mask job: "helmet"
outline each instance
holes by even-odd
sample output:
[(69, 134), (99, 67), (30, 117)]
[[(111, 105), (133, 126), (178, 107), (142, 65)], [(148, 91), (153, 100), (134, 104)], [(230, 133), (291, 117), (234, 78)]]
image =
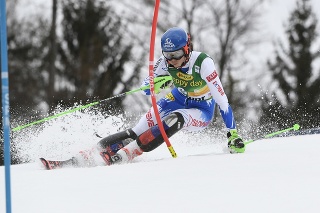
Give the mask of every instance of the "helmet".
[(163, 52), (172, 52), (181, 49), (185, 47), (189, 48), (190, 42), (190, 37), (188, 33), (183, 29), (178, 27), (173, 27), (166, 31), (161, 38), (161, 47)]
[(191, 38), (189, 34), (183, 29), (178, 27), (174, 27), (169, 29), (165, 32), (161, 38), (161, 48), (163, 52), (172, 52), (177, 51), (181, 49), (183, 50), (186, 57), (186, 61), (190, 60), (189, 59), (190, 53), (192, 51), (191, 46)]

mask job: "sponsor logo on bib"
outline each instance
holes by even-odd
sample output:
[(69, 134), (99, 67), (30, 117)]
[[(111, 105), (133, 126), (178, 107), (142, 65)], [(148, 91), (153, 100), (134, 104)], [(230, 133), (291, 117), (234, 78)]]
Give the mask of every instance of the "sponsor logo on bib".
[(192, 75), (188, 75), (181, 72), (178, 72), (177, 75), (178, 78), (188, 81), (192, 80), (194, 77)]

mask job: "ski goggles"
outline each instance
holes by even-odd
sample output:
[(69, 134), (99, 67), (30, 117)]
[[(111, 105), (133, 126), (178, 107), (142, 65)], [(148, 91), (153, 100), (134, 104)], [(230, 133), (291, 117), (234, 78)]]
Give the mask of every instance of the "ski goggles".
[(178, 60), (182, 58), (185, 54), (184, 50), (183, 49), (179, 49), (179, 50), (171, 52), (162, 52), (163, 56), (168, 60), (169, 60), (169, 61), (173, 59)]

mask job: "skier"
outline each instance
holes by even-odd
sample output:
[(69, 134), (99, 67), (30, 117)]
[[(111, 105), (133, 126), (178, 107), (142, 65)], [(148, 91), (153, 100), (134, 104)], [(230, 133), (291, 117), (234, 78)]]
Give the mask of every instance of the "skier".
[[(241, 153), (245, 151), (245, 146), (241, 138), (238, 134), (232, 109), (228, 102), (228, 99), (217, 73), (213, 59), (206, 54), (201, 52), (193, 51), (190, 35), (183, 28), (174, 27), (166, 31), (161, 38), (161, 47), (163, 56), (159, 58), (154, 67), (154, 77), (170, 75), (172, 78), (173, 89), (163, 98), (157, 102), (160, 116), (167, 136), (170, 137), (182, 129), (190, 131), (199, 131), (207, 127), (210, 123), (213, 117), (215, 104), (217, 104), (224, 122), (227, 129), (228, 146), (230, 153)], [(122, 163), (130, 161), (144, 152), (150, 152), (156, 148), (164, 142), (163, 138), (158, 127), (153, 108), (151, 108), (140, 120), (134, 127), (109, 136), (99, 141), (97, 147), (92, 150), (79, 152), (81, 156), (71, 159), (65, 163), (80, 166), (87, 165), (96, 165), (96, 154), (98, 151), (102, 157), (107, 165)], [(143, 82), (143, 86), (150, 84), (148, 76)], [(166, 81), (162, 86), (163, 88), (167, 87), (170, 81)], [(143, 92), (150, 96), (150, 90), (148, 89)]]

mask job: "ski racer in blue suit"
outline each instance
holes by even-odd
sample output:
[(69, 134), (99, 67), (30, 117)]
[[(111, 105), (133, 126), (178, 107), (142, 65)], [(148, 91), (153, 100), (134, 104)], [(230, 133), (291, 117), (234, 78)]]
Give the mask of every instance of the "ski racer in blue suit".
[[(174, 27), (166, 31), (161, 38), (161, 45), (163, 56), (159, 58), (154, 67), (154, 77), (168, 75), (172, 76), (172, 82), (174, 86), (171, 92), (157, 102), (159, 112), (166, 134), (170, 137), (182, 129), (190, 131), (198, 131), (207, 127), (211, 122), (213, 117), (215, 104), (217, 104), (224, 122), (227, 129), (228, 147), (231, 153), (241, 153), (245, 151), (245, 146), (242, 140), (237, 133), (236, 124), (231, 106), (229, 105), (227, 96), (224, 91), (216, 70), (214, 62), (207, 54), (201, 52), (193, 51), (190, 36), (183, 28)], [(102, 139), (98, 144), (100, 150), (100, 154), (108, 165), (130, 161), (135, 157), (140, 155), (144, 152), (152, 151), (164, 142), (163, 137), (160, 132), (155, 117), (153, 108), (151, 108), (140, 120), (134, 127), (107, 137)], [(149, 77), (143, 81), (143, 86), (149, 84)], [(150, 89), (144, 91), (146, 95), (150, 95)], [(126, 142), (129, 138), (130, 143)]]
[[(174, 27), (166, 31), (161, 38), (161, 45), (163, 56), (159, 58), (154, 67), (154, 77), (165, 76), (171, 76), (171, 78), (163, 83), (162, 87), (167, 87), (169, 83), (173, 83), (173, 89), (163, 98), (157, 102), (160, 116), (167, 136), (170, 137), (181, 130), (196, 131), (202, 130), (210, 124), (213, 118), (215, 104), (217, 104), (224, 122), (227, 130), (228, 148), (231, 153), (241, 153), (245, 151), (245, 146), (242, 140), (237, 133), (236, 124), (231, 106), (229, 105), (228, 100), (216, 70), (214, 62), (207, 54), (201, 52), (193, 51), (190, 36), (183, 28)], [(162, 144), (164, 140), (157, 124), (153, 108), (150, 108), (147, 112), (134, 127), (114, 134), (104, 138), (99, 141), (96, 147), (89, 150), (82, 151), (74, 157), (65, 161), (48, 161), (42, 158), (41, 160), (47, 169), (53, 169), (71, 165), (79, 167), (101, 165), (105, 164), (109, 165), (128, 162), (145, 152), (150, 152)], [(149, 77), (143, 81), (143, 86), (149, 85)], [(150, 95), (150, 89), (144, 91), (146, 95)]]

